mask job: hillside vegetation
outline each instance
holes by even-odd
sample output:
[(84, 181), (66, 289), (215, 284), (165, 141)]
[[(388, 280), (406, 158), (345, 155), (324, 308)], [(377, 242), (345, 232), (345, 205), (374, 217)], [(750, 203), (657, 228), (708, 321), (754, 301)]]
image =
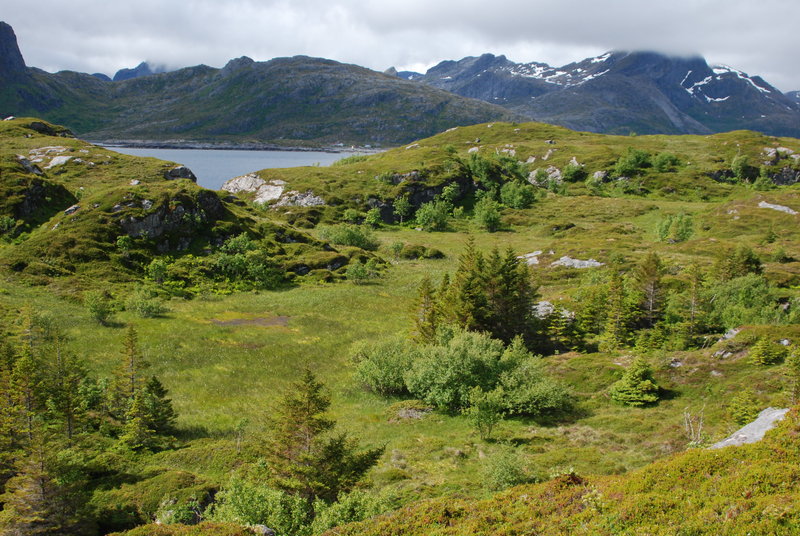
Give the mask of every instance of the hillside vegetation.
[[(1, 124), (0, 366), (3, 507), (0, 524), (5, 530), (70, 534), (249, 534), (249, 525), (267, 525), (280, 534), (357, 534), (688, 533), (790, 533), (796, 520), (796, 409), (762, 444), (706, 451), (767, 407), (793, 406), (800, 395), (799, 315), (798, 140), (738, 132), (709, 136), (601, 136), (534, 123), (465, 126), (380, 154), (347, 158), (333, 166), (259, 171), (260, 180), (286, 182), (280, 199), (255, 205), (248, 195), (203, 190), (175, 164), (120, 155), (71, 137), (66, 130), (31, 118)], [(326, 204), (289, 206), (281, 201), (310, 191)]]

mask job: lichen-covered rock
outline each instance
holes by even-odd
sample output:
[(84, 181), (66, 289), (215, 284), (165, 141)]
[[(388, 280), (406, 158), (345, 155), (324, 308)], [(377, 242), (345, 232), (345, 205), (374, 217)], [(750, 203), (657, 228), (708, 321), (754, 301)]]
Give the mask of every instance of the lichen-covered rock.
[(278, 179), (274, 179), (268, 182), (261, 178), (255, 173), (251, 173), (243, 176), (236, 177), (225, 182), (221, 189), (234, 194), (243, 193), (255, 193), (253, 203), (261, 204), (280, 199), (285, 188), (286, 182)]
[(561, 266), (581, 269), (604, 266), (604, 263), (591, 259), (585, 260), (575, 259), (568, 256), (563, 256), (549, 265), (552, 267)]
[(322, 197), (315, 195), (313, 191), (309, 190), (303, 193), (295, 191), (288, 192), (279, 199), (275, 206), (279, 207), (290, 206), (296, 206), (305, 207), (326, 205), (325, 201)]

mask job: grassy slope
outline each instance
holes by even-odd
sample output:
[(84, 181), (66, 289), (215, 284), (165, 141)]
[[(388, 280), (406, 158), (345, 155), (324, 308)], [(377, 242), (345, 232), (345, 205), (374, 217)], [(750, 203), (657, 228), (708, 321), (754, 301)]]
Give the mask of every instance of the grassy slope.
[[(620, 250), (632, 261), (654, 248), (674, 270), (695, 259), (707, 264), (718, 247), (743, 242), (768, 255), (780, 244), (791, 257), (800, 257), (800, 236), (794, 216), (756, 207), (761, 198), (800, 209), (797, 186), (763, 193), (708, 181), (702, 172), (730, 161), (737, 143), (755, 158), (763, 147), (775, 143), (798, 149), (798, 140), (773, 140), (749, 132), (708, 137), (662, 137), (608, 138), (539, 125), (481, 125), (457, 130), (420, 143), (418, 148), (390, 151), (349, 166), (261, 171), (262, 177), (284, 177), (294, 189), (320, 188), (320, 181), (330, 180), (332, 189), (365, 196), (370, 189), (385, 187), (371, 177), (384, 171), (404, 172), (443, 161), (442, 144), (454, 144), (463, 152), (479, 134), (484, 146), (514, 144), (519, 157), (542, 156), (549, 147), (543, 139), (555, 139), (557, 151), (549, 162), (561, 167), (574, 155), (591, 170), (606, 166), (629, 144), (660, 153), (664, 146), (702, 171), (684, 166), (676, 173), (652, 177), (653, 183), (686, 183), (685, 191), (693, 191), (694, 181), (710, 191), (715, 202), (701, 202), (699, 193), (684, 200), (673, 194), (633, 197), (546, 196), (530, 210), (506, 212), (509, 231), (492, 234), (477, 232), (467, 220), (455, 221), (452, 232), (427, 234), (407, 228), (389, 228), (378, 233), (384, 244), (400, 241), (436, 247), (448, 254), (445, 260), (397, 261), (379, 282), (366, 286), (309, 284), (281, 292), (240, 294), (195, 301), (172, 300), (166, 318), (143, 320), (121, 312), (117, 320), (136, 324), (144, 351), (171, 392), (187, 442), (185, 448), (140, 459), (140, 470), (173, 469), (190, 471), (221, 484), (238, 464), (233, 437), (237, 421), (248, 418), (246, 437), (257, 438), (270, 405), (304, 366), (311, 366), (333, 391), (333, 412), (342, 427), (358, 434), (368, 445), (387, 445), (386, 454), (371, 476), (375, 483), (410, 499), (456, 492), (476, 497), (489, 497), (480, 473), (504, 443), (516, 445), (529, 463), (545, 473), (553, 468), (571, 466), (581, 475), (622, 473), (683, 449), (687, 441), (681, 425), (684, 408), (696, 413), (705, 408), (705, 429), (710, 439), (720, 439), (735, 428), (724, 408), (743, 383), (755, 387), (764, 406), (787, 404), (780, 379), (781, 366), (762, 368), (749, 364), (741, 353), (723, 362), (711, 356), (714, 349), (653, 357), (658, 382), (674, 390), (674, 397), (648, 409), (622, 408), (611, 403), (605, 391), (630, 358), (628, 354), (569, 354), (546, 358), (547, 365), (579, 394), (581, 413), (560, 423), (515, 419), (501, 424), (496, 442), (481, 442), (461, 417), (435, 414), (414, 422), (391, 423), (385, 414), (392, 402), (366, 392), (354, 383), (347, 353), (353, 341), (409, 331), (416, 286), (422, 277), (452, 270), (467, 237), (472, 235), (480, 248), (513, 246), (519, 253), (544, 250), (543, 262), (565, 255), (604, 261)], [(71, 335), (73, 345), (103, 374), (113, 369), (123, 335), (121, 328), (99, 328), (75, 302), (57, 297), (49, 289), (24, 286), (12, 278), (0, 282), (0, 306), (11, 311), (27, 303), (47, 312)], [(696, 234), (686, 244), (655, 243), (655, 229), (661, 215), (679, 212), (696, 214)], [(545, 298), (558, 299), (586, 273), (552, 268), (545, 262), (534, 270)], [(241, 320), (289, 316), (288, 326), (218, 325), (212, 320)], [(796, 263), (766, 265), (773, 278), (791, 278), (800, 268)], [(794, 326), (772, 330), (790, 338), (800, 335)], [(777, 243), (761, 244), (769, 227), (778, 235)], [(557, 222), (576, 222), (576, 227), (564, 231), (552, 230)], [(161, 169), (158, 162), (130, 160), (146, 168)], [(682, 360), (684, 367), (670, 368), (673, 357)], [(121, 167), (119, 180), (127, 180), (129, 171)]]

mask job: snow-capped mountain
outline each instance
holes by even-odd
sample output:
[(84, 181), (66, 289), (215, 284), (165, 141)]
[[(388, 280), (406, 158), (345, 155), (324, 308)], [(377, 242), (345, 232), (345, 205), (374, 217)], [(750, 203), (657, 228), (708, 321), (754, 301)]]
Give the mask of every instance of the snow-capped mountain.
[(404, 77), (467, 96), (501, 105), (533, 119), (588, 131), (618, 133), (704, 133), (746, 128), (778, 135), (800, 135), (800, 100), (783, 94), (761, 78), (726, 66), (709, 66), (702, 57), (677, 58), (651, 52), (625, 52), (615, 51), (560, 67), (538, 62), (515, 63), (503, 56), (485, 55), (440, 63), (424, 74), (404, 73)]

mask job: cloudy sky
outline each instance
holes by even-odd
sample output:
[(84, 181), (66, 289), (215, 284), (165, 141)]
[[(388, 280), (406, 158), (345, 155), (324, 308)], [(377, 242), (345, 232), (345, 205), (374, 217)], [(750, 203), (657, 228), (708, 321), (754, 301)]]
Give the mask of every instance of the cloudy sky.
[(797, 0), (499, 0), (71, 0), (0, 0), (0, 17), (14, 27), (26, 64), (53, 72), (66, 69), (110, 74), (143, 61), (175, 67), (205, 64), (221, 68), (229, 59), (245, 55), (257, 60), (301, 54), (324, 57), (383, 70), (389, 67), (422, 71), (440, 61), (491, 52), (519, 62), (542, 61), (557, 66), (612, 50), (646, 49), (682, 55), (701, 54), (712, 63), (722, 63), (762, 77), (783, 91), (800, 89), (800, 72), (796, 55), (800, 45), (800, 4)]

